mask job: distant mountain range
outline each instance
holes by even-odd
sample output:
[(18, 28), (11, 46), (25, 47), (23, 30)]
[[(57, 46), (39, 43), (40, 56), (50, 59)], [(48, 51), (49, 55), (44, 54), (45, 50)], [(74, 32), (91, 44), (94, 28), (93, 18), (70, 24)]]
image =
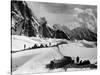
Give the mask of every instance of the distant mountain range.
[[(79, 40), (83, 40), (84, 39), (90, 41), (97, 41), (97, 35), (98, 34), (94, 33), (87, 28), (78, 27), (72, 30), (69, 29), (65, 26), (59, 26), (59, 27), (60, 28), (54, 29), (51, 31), (56, 33), (54, 33), (55, 37), (56, 38), (63, 38), (69, 40), (76, 40), (74, 39)], [(50, 29), (50, 28), (49, 27), (49, 29)], [(49, 37), (49, 36), (48, 35), (48, 37)], [(52, 33), (52, 34), (53, 34), (53, 33)]]
[(11, 1), (11, 9), (12, 7), (11, 11), (12, 27), (11, 25), (12, 29), (11, 30), (13, 36), (13, 34), (16, 35), (23, 35), (31, 37), (37, 37), (38, 34), (40, 36), (38, 37), (47, 38), (57, 38), (71, 40), (82, 40), (84, 39), (88, 41), (97, 41), (97, 33), (92, 32), (92, 31), (87, 28), (83, 27), (78, 27), (71, 30), (68, 27), (57, 24), (54, 24), (52, 28), (47, 25), (47, 22), (45, 18), (41, 18), (40, 20), (37, 19), (35, 15), (31, 12), (31, 9), (30, 9), (25, 1)]

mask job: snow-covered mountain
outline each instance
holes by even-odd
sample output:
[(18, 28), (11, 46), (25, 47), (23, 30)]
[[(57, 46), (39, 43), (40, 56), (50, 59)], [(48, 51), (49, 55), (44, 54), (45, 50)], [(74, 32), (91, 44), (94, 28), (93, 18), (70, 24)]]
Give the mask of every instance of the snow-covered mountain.
[[(28, 6), (26, 2), (12, 1), (12, 11), (11, 9), (12, 13), (11, 12), (12, 16), (12, 34), (17, 35), (23, 35), (27, 36), (32, 37), (34, 36), (35, 38), (38, 34), (40, 36), (38, 37), (53, 38), (58, 38), (62, 39), (73, 40), (77, 39), (78, 40), (82, 40), (84, 39), (90, 41), (97, 41), (97, 33), (95, 33), (93, 32), (84, 25), (84, 26), (73, 28), (71, 31), (67, 26), (56, 24), (52, 25), (52, 28), (49, 24), (49, 27), (46, 20), (44, 17), (39, 19), (37, 19), (35, 15), (31, 12), (31, 10)], [(20, 5), (21, 3), (22, 7)], [(23, 9), (24, 8), (26, 9)]]

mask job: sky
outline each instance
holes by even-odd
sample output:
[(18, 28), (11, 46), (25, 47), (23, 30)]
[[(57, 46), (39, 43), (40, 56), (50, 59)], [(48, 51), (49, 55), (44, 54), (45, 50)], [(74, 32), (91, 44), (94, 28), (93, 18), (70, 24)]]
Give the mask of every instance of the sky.
[(36, 17), (40, 18), (41, 17), (45, 17), (49, 25), (50, 23), (51, 25), (54, 24), (59, 24), (63, 25), (74, 24), (72, 23), (77, 24), (77, 20), (75, 16), (75, 13), (76, 15), (78, 10), (75, 9), (84, 10), (89, 9), (93, 10), (93, 13), (98, 14), (96, 13), (97, 7), (96, 6), (88, 5), (83, 5), (75, 4), (77, 5), (73, 4), (64, 4), (54, 3), (40, 2), (27, 1), (28, 5), (31, 9), (34, 14), (36, 15)]

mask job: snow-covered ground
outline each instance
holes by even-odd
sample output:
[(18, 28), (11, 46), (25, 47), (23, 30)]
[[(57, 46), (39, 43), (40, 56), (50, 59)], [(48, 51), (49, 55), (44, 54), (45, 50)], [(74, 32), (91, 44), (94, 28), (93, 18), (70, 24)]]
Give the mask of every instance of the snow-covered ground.
[(81, 60), (88, 60), (88, 58), (91, 62), (92, 63), (96, 62), (93, 60), (96, 60), (97, 56), (97, 48), (96, 47), (94, 48), (89, 48), (83, 47), (79, 45), (78, 47), (78, 45), (74, 43), (72, 43), (68, 44), (60, 45), (60, 51), (61, 51), (63, 55), (68, 56), (75, 57), (79, 56)]
[(45, 67), (46, 64), (50, 62), (50, 61), (54, 59), (59, 59), (63, 57), (56, 51), (58, 49), (56, 48), (43, 48), (41, 49), (37, 49), (29, 51), (19, 52), (12, 54), (12, 60), (14, 61), (12, 61), (14, 64), (14, 66), (20, 66), (15, 72), (14, 70), (14, 74), (19, 73), (31, 73), (29, 72), (33, 73), (48, 72), (48, 71)]
[(54, 39), (48, 38), (44, 39), (42, 38), (30, 37), (31, 38), (24, 36), (12, 35), (12, 51), (18, 51), (24, 49), (24, 45), (26, 45), (25, 49), (26, 48), (28, 48), (34, 46), (36, 44), (38, 46), (42, 45), (41, 44), (45, 46), (45, 45), (50, 46), (51, 46), (55, 45), (61, 41), (65, 41), (61, 39)]
[[(41, 48), (28, 50), (22, 51), (19, 50), (24, 49), (24, 44), (26, 44), (26, 48), (34, 46), (34, 44), (41, 45), (39, 44), (55, 45), (58, 43), (62, 41), (66, 41), (65, 40), (57, 39), (44, 39), (32, 37), (31, 38), (23, 36), (19, 36), (15, 35), (13, 36), (12, 37), (12, 51), (19, 51), (21, 52), (12, 53), (12, 61), (13, 75), (18, 74), (28, 74), (26, 73), (31, 74), (36, 73), (51, 72), (60, 72), (65, 70), (61, 69), (49, 70), (45, 68), (45, 65), (49, 63), (51, 60), (56, 59), (61, 59), (62, 57), (60, 53), (58, 52), (58, 48), (55, 46), (56, 47)], [(61, 52), (64, 56), (70, 56), (74, 58), (78, 56), (79, 56), (81, 60), (90, 60), (91, 63), (93, 63), (97, 62), (97, 47), (90, 48), (84, 47), (84, 45), (80, 42), (76, 42), (74, 43), (68, 42), (68, 44), (63, 44), (59, 45), (59, 48)], [(71, 69), (68, 69), (69, 72)], [(72, 69), (72, 70), (76, 70), (77, 69)], [(77, 70), (81, 70), (83, 69), (79, 69)], [(87, 43), (89, 42), (84, 42)], [(89, 44), (91, 44), (90, 42)], [(50, 43), (52, 44), (49, 44)]]

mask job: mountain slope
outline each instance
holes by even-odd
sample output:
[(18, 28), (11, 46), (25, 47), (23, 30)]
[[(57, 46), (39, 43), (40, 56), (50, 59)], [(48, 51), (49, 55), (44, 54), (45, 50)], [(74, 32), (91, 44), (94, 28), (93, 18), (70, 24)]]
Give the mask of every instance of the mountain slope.
[(81, 28), (80, 27), (73, 29), (71, 32), (71, 37), (72, 39), (83, 40), (84, 39), (88, 41), (97, 41), (97, 34), (96, 34), (92, 32), (88, 29), (86, 28)]
[[(70, 40), (75, 40), (75, 39), (79, 40), (83, 40), (84, 39), (88, 41), (97, 41), (97, 35), (98, 34), (94, 33), (87, 28), (82, 27), (78, 27), (71, 30), (66, 27), (67, 26), (62, 26), (56, 25), (54, 28), (59, 31), (62, 31), (65, 35), (66, 33), (66, 38), (64, 39)], [(56, 33), (56, 35), (57, 35), (57, 34)], [(58, 34), (58, 36), (59, 36), (59, 35)], [(63, 36), (62, 37), (63, 39)], [(69, 38), (70, 39), (68, 39), (68, 38)]]

